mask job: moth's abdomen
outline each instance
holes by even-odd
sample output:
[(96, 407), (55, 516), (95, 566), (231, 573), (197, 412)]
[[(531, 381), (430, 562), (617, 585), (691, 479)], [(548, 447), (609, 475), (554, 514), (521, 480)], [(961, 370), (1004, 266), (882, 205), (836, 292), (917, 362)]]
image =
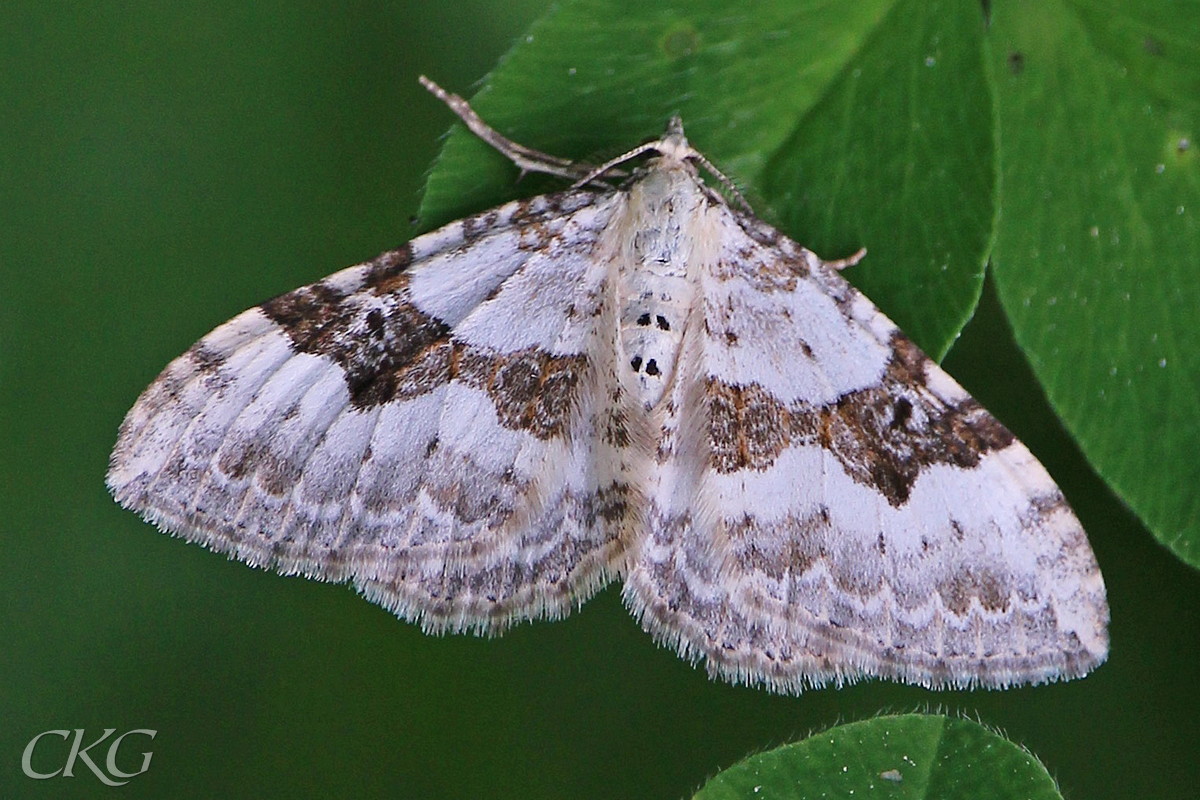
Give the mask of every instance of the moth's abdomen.
[(651, 166), (649, 174), (630, 188), (628, 205), (617, 248), (620, 339), (623, 358), (621, 364), (646, 409), (657, 405), (674, 376), (688, 311), (694, 306), (697, 270), (709, 255), (702, 229), (708, 217), (705, 207), (709, 201), (689, 169), (656, 170)]
[(647, 408), (656, 406), (673, 374), (681, 340), (684, 318), (692, 292), (685, 275), (654, 275), (644, 271), (638, 279), (625, 282), (630, 292), (622, 306), (620, 323), (625, 365), (638, 388), (638, 395)]

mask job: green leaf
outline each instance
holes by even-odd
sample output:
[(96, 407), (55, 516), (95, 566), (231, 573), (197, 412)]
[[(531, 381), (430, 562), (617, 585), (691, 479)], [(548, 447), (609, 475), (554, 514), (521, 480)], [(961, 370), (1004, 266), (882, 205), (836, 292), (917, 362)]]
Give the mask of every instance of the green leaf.
[[(1200, 329), (1194, 324), (1200, 304), (1200, 8), (1196, 0), (1155, 0), (1132, 7), (1112, 0), (1001, 1), (984, 4), (873, 0), (832, 6), (812, 0), (766, 0), (733, 12), (724, 0), (654, 3), (625, 0), (574, 0), (545, 15), (488, 78), (473, 103), (484, 118), (514, 140), (557, 155), (597, 162), (659, 134), (668, 115), (681, 112), (691, 141), (743, 187), (759, 215), (828, 259), (867, 246), (870, 255), (847, 276), (933, 356), (941, 358), (975, 309), (990, 254), (999, 294), (1021, 346), (1055, 409), (1098, 472), (1176, 555), (1200, 567), (1200, 430)], [(429, 178), (421, 214), (430, 227), (514, 198), (562, 188), (562, 181), (518, 175), (504, 158), (458, 126)]]
[[(471, 102), (483, 118), (510, 138), (554, 155), (598, 162), (660, 134), (670, 114), (681, 113), (691, 142), (744, 188), (758, 214), (826, 258), (844, 257), (865, 244), (871, 253), (850, 277), (929, 352), (941, 356), (973, 312), (981, 288), (994, 208), (994, 159), (985, 65), (982, 56), (983, 15), (973, 4), (874, 0), (843, 4), (833, 14), (825, 1), (770, 0), (734, 12), (725, 0), (655, 3), (626, 0), (575, 0), (544, 16), (489, 77)], [(562, 181), (528, 179), (516, 186), (516, 169), (460, 127), (450, 137), (428, 182), (421, 215), (425, 226), (437, 225), (510, 199), (562, 187)]]
[(941, 716), (911, 714), (883, 717), (839, 726), (796, 743), (753, 756), (714, 777), (695, 795), (696, 800), (800, 800), (804, 798), (888, 798), (918, 800), (1062, 800), (1054, 781), (1039, 761), (1024, 749), (973, 722)]
[(1118, 3), (1097, 0), (1018, 2), (996, 2), (991, 36), (1001, 142), (1002, 202), (993, 260), (997, 289), (1016, 336), (1053, 405), (1098, 472), (1173, 551), (1193, 566), (1200, 563), (1200, 384), (1200, 127), (1200, 4), (1193, 2)]
[(764, 189), (785, 228), (826, 249), (843, 250), (855, 243), (866, 244), (871, 254), (849, 278), (898, 322), (908, 335), (939, 359), (974, 312), (981, 289), (994, 215), (994, 176), (993, 127), (982, 53), (983, 24), (978, 8), (966, 3), (909, 2), (895, 4), (850, 65), (774, 156), (764, 176)]

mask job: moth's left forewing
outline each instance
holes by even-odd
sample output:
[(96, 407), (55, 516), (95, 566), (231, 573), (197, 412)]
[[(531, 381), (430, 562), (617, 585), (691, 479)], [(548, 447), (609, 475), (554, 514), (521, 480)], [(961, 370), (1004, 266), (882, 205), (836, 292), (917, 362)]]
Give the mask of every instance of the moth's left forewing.
[(118, 501), (171, 532), (250, 563), (327, 580), (350, 580), (372, 600), (431, 629), (498, 631), (517, 619), (562, 615), (617, 574), (634, 501), (613, 460), (598, 465), (595, 429), (611, 402), (602, 373), (613, 370), (611, 307), (604, 301), (609, 276), (591, 255), (618, 198), (573, 190), (509, 204), (417, 238), (405, 247), (268, 301), (219, 327), (168, 366), (131, 409), (114, 450), (107, 481)]
[[(713, 673), (786, 691), (873, 675), (937, 686), (1001, 686), (1081, 675), (1105, 658), (1107, 611), (1102, 580), (1082, 530), (1054, 483), (1024, 447), (832, 268), (772, 229), (720, 206), (714, 218), (724, 242), (717, 260), (698, 269), (700, 323), (690, 328), (668, 410), (667, 442), (652, 529), (632, 568), (626, 595), (649, 629), (686, 653), (704, 657)], [(706, 458), (704, 474), (695, 473), (696, 453)]]

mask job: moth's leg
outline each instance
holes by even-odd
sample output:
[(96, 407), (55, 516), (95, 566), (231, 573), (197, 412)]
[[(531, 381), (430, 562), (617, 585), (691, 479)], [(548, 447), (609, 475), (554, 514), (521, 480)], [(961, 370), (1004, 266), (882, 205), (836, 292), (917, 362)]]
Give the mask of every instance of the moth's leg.
[(861, 248), (856, 252), (847, 258), (831, 261), (824, 261), (825, 266), (830, 267), (835, 270), (841, 270), (855, 265), (861, 261), (867, 254), (866, 248)]
[(523, 172), (538, 172), (552, 174), (572, 180), (586, 178), (594, 170), (590, 164), (574, 162), (523, 146), (505, 137), (484, 122), (462, 97), (446, 91), (425, 76), (420, 76), (419, 80), (424, 87), (447, 105), (473, 133), (511, 160)]

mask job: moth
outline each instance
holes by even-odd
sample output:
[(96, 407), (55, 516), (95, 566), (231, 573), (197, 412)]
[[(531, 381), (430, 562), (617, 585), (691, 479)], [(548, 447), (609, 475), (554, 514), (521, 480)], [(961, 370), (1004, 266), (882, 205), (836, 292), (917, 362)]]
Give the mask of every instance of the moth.
[[(677, 117), (663, 136), (596, 168), (516, 145), (485, 124), (463, 100), (422, 79), (476, 133), (524, 169), (560, 174), (576, 185), (451, 223), (376, 258), (262, 303), (220, 326), (171, 363), (137, 400), (120, 429), (106, 481), (117, 501), (166, 531), (258, 567), (351, 584), (366, 597), (429, 631), (498, 634), (516, 621), (562, 617), (612, 581), (622, 580), (624, 602), (648, 632), (715, 676), (783, 692), (877, 676), (933, 687), (1001, 687), (1082, 676), (1106, 658), (1108, 610), (1103, 580), (1083, 529), (1047, 472), (1021, 443), (839, 274), (861, 257), (826, 262), (754, 216), (731, 184), (688, 142)], [(704, 183), (703, 168), (732, 199)], [(617, 165), (650, 156), (624, 173)]]

